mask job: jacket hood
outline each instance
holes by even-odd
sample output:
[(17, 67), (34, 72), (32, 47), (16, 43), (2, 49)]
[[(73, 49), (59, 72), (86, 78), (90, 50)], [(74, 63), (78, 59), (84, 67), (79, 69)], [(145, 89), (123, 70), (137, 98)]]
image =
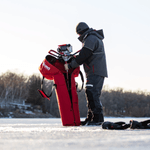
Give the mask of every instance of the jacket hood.
[(94, 31), (99, 35), (97, 35), (99, 39), (100, 38), (102, 41), (104, 38), (104, 36), (103, 29), (99, 30)]
[(80, 36), (79, 35), (79, 39), (78, 37), (79, 41), (81, 41), (81, 42), (89, 35), (94, 35), (98, 37), (99, 39), (103, 40), (104, 38), (104, 34), (102, 29), (100, 30), (95, 30), (91, 28), (89, 29), (84, 33)]

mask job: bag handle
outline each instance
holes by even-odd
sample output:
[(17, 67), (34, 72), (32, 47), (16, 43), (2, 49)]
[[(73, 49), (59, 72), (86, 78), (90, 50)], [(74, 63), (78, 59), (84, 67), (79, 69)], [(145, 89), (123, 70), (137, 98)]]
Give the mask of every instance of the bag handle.
[(38, 91), (43, 98), (48, 98), (46, 99), (50, 100), (50, 98), (52, 95), (53, 89), (58, 87), (57, 86), (56, 84), (53, 84), (50, 94), (48, 96), (44, 91), (43, 89), (44, 77), (45, 79), (44, 75), (42, 81), (41, 86), (41, 90), (38, 89)]
[(84, 78), (82, 72), (80, 71), (79, 73), (82, 81), (82, 85), (80, 90), (76, 92), (81, 92), (83, 88), (84, 84)]

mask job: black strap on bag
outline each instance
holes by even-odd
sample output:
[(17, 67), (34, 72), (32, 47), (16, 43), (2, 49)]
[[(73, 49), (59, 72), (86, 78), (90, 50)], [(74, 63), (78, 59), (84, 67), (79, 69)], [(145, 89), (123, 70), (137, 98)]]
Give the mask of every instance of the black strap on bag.
[(79, 73), (82, 81), (82, 85), (80, 90), (76, 92), (81, 92), (83, 88), (84, 84), (84, 78), (82, 72), (80, 71)]
[[(38, 89), (38, 91), (43, 98), (48, 98), (46, 99), (50, 100), (50, 98), (52, 95), (53, 89), (58, 87), (57, 86), (56, 84), (53, 84), (50, 94), (48, 95), (45, 93), (43, 88), (44, 80), (45, 77), (43, 76), (42, 82), (41, 85), (41, 90)], [(79, 73), (81, 77), (82, 82), (82, 86), (80, 90), (76, 92), (81, 92), (83, 88), (84, 84), (84, 78), (82, 72), (80, 71)]]
[(56, 84), (53, 84), (50, 94), (48, 95), (44, 92), (43, 85), (45, 76), (44, 78), (44, 75), (42, 81), (41, 86), (41, 90), (38, 89), (38, 91), (43, 98), (48, 98), (46, 99), (50, 100), (50, 98), (52, 95), (53, 89), (58, 87), (57, 86)]

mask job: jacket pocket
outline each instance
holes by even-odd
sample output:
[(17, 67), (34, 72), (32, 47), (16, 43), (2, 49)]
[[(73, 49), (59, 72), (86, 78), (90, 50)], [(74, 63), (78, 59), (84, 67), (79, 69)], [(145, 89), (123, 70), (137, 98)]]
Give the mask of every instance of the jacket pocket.
[(90, 70), (90, 67), (85, 63), (84, 64), (84, 69), (87, 74)]
[(84, 63), (86, 68), (89, 69), (91, 68), (85, 63)]
[(93, 64), (92, 68), (93, 74), (94, 72), (94, 66)]

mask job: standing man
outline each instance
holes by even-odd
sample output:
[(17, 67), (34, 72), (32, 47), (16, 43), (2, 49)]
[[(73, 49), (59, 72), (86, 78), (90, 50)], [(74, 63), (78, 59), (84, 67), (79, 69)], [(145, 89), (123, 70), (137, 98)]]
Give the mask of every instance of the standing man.
[(84, 124), (91, 125), (100, 125), (103, 121), (104, 123), (103, 110), (102, 105), (100, 99), (101, 92), (103, 85), (105, 76), (106, 77), (108, 77), (107, 73), (107, 69), (106, 60), (103, 42), (102, 40), (104, 39), (103, 30), (94, 30), (88, 26), (85, 22), (80, 22), (76, 27), (76, 31), (79, 36), (79, 41), (82, 42), (83, 46), (79, 54), (76, 58), (72, 60), (70, 64), (66, 64), (65, 67), (66, 71), (69, 68), (75, 68), (83, 64), (84, 70), (86, 74), (86, 80), (87, 78), (86, 87), (86, 92), (88, 111), (87, 117), (84, 122), (83, 120), (80, 125), (86, 125)]

